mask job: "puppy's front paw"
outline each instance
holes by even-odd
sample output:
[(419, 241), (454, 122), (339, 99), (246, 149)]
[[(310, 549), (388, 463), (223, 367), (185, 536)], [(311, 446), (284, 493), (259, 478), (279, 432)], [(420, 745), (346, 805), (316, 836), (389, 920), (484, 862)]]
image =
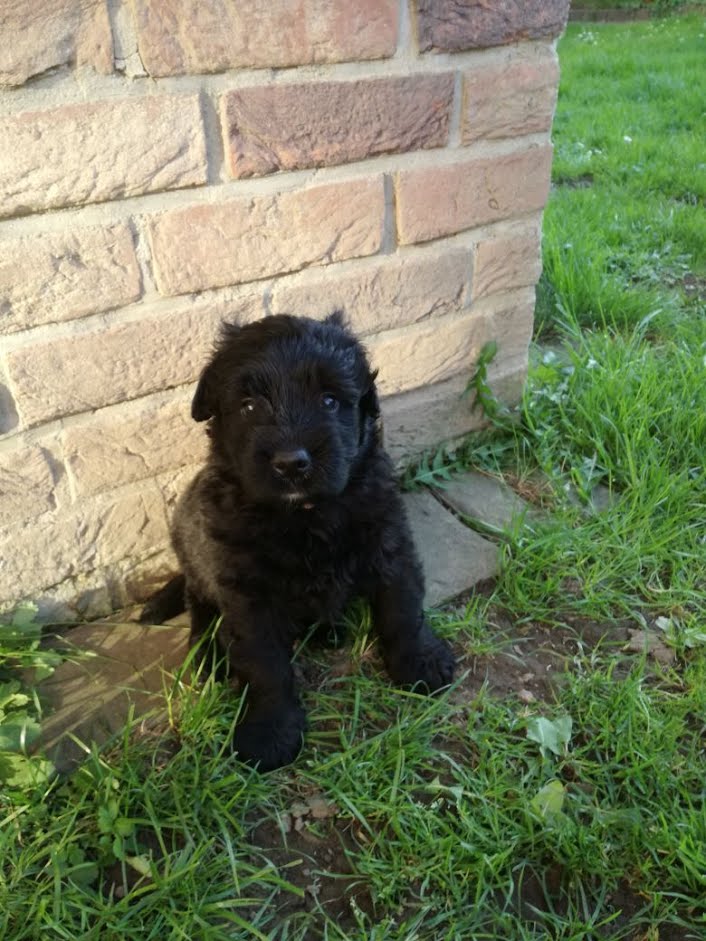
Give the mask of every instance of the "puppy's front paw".
[(410, 644), (392, 651), (387, 651), (385, 655), (386, 664), (391, 677), (399, 685), (405, 687), (421, 687), (421, 691), (434, 692), (450, 684), (453, 678), (455, 666), (455, 658), (447, 642), (435, 636), (428, 626), (424, 625), (419, 633)]
[(292, 703), (281, 709), (265, 712), (253, 710), (246, 714), (245, 720), (236, 727), (232, 742), (232, 747), (238, 758), (245, 763), (256, 765), (261, 772), (269, 771), (290, 763), (296, 758), (301, 748), (306, 725), (304, 709), (297, 703)]

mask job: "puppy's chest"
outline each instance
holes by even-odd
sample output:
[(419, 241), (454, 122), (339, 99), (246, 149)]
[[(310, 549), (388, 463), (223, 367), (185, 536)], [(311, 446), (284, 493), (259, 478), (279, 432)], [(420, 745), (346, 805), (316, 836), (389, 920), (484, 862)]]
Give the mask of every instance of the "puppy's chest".
[(341, 524), (336, 526), (324, 525), (312, 514), (311, 519), (299, 517), (283, 524), (261, 527), (250, 535), (239, 562), (243, 577), (259, 593), (266, 591), (274, 592), (292, 608), (300, 611), (302, 617), (323, 617), (341, 612), (359, 585), (364, 554), (355, 528)]

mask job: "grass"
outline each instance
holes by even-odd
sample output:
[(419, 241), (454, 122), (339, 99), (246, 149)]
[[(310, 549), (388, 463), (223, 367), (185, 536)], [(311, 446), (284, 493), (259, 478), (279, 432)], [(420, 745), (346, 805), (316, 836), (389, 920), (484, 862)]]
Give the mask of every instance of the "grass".
[[(554, 191), (546, 214), (544, 287), (538, 349), (525, 398), (512, 424), (497, 410), (497, 429), (421, 466), (407, 481), (429, 481), (472, 464), (504, 475), (525, 493), (539, 493), (552, 515), (513, 530), (503, 544), (503, 571), (493, 591), (432, 615), (436, 629), (453, 640), (460, 657), (460, 676), (450, 693), (432, 700), (391, 689), (381, 671), (364, 612), (351, 612), (353, 646), (342, 654), (310, 648), (297, 657), (311, 723), (305, 749), (293, 767), (262, 776), (234, 762), (227, 748), (239, 703), (211, 678), (197, 687), (182, 674), (165, 688), (168, 720), (131, 724), (104, 752), (93, 751), (76, 774), (3, 793), (0, 816), (0, 936), (4, 939), (141, 939), (333, 939), (571, 941), (681, 941), (706, 937), (706, 426), (706, 317), (683, 277), (704, 274), (703, 171), (693, 142), (703, 110), (703, 21), (688, 16), (671, 22), (599, 28), (572, 27), (559, 47), (563, 67)], [(625, 172), (627, 135), (633, 137), (643, 172)], [(591, 500), (599, 483), (612, 494), (609, 509), (597, 514)], [(640, 644), (656, 637), (668, 656), (655, 660)]]
[(595, 24), (570, 26), (561, 46), (562, 77), (555, 125), (554, 191), (544, 219), (544, 272), (536, 317), (540, 329), (551, 326), (557, 310), (584, 326), (603, 325), (633, 326), (659, 308), (668, 320), (682, 301), (674, 293), (690, 276), (700, 280), (702, 295), (706, 273), (706, 215), (703, 210), (706, 193), (706, 162), (702, 140), (706, 90), (697, 76), (703, 76), (706, 53), (706, 25), (701, 17), (689, 16), (618, 26)]

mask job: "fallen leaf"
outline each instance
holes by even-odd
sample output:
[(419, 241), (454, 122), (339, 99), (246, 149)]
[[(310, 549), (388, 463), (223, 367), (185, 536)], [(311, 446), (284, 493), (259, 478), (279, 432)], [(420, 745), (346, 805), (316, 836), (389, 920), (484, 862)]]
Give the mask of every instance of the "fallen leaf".
[(531, 809), (538, 815), (544, 819), (550, 819), (556, 817), (561, 814), (566, 794), (566, 790), (563, 784), (556, 779), (549, 782), (540, 789), (530, 802)]
[(672, 663), (676, 659), (676, 654), (674, 650), (663, 643), (660, 637), (653, 632), (640, 629), (628, 629), (630, 639), (623, 649), (628, 652), (642, 653), (645, 652), (659, 663), (666, 664)]
[(527, 724), (527, 737), (531, 740), (538, 743), (544, 758), (549, 751), (559, 758), (565, 756), (568, 750), (568, 745), (571, 737), (572, 723), (571, 716), (567, 715), (553, 721), (547, 719), (543, 717), (532, 717)]

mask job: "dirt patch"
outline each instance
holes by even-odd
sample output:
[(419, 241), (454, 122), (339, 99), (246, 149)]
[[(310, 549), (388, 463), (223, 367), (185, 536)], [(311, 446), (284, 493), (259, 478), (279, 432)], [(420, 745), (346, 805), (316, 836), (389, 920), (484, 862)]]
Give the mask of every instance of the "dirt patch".
[(650, 9), (600, 9), (572, 7), (568, 17), (571, 22), (612, 22), (617, 23), (649, 20), (654, 14)]
[(555, 184), (559, 187), (568, 188), (590, 188), (594, 182), (594, 174), (586, 173), (578, 176), (560, 180)]
[(695, 298), (701, 300), (706, 298), (706, 277), (700, 277), (690, 273), (683, 276), (678, 283), (686, 295), (690, 298)]
[[(568, 911), (566, 899), (569, 894), (572, 880), (571, 872), (555, 863), (540, 875), (531, 874), (516, 886), (512, 901), (513, 908), (527, 922), (543, 925), (547, 923), (541, 918), (544, 913), (565, 917)], [(662, 922), (657, 929), (647, 927), (638, 929), (630, 935), (621, 934), (633, 920), (650, 907), (646, 898), (633, 891), (627, 884), (622, 884), (607, 897), (611, 912), (617, 915), (603, 932), (598, 932), (590, 937), (601, 938), (625, 937), (627, 941), (693, 941), (697, 936), (692, 929)]]
[(599, 647), (612, 654), (626, 650), (636, 624), (630, 620), (600, 622), (586, 619), (568, 618), (560, 625), (549, 625), (531, 622), (516, 624), (502, 611), (491, 608), (488, 617), (500, 648), (498, 652), (488, 655), (474, 655), (473, 651), (457, 645), (456, 652), (459, 662), (459, 673), (467, 672), (452, 695), (452, 701), (459, 703), (474, 698), (484, 686), (490, 693), (499, 697), (516, 697), (525, 702), (552, 700), (574, 658)]
[[(272, 901), (277, 913), (277, 920), (283, 920), (297, 913), (324, 913), (343, 929), (352, 929), (356, 927), (355, 908), (372, 916), (374, 909), (372, 897), (362, 878), (354, 874), (347, 853), (357, 848), (353, 821), (341, 818), (334, 814), (325, 820), (308, 815), (297, 818), (292, 814), (292, 819), (301, 821), (301, 825), (287, 830), (287, 821), (266, 820), (257, 824), (249, 836), (252, 845), (260, 850), (263, 857), (278, 868), (280, 876), (296, 889), (298, 894), (286, 888), (281, 889)], [(258, 857), (254, 854), (251, 861), (256, 862)]]

